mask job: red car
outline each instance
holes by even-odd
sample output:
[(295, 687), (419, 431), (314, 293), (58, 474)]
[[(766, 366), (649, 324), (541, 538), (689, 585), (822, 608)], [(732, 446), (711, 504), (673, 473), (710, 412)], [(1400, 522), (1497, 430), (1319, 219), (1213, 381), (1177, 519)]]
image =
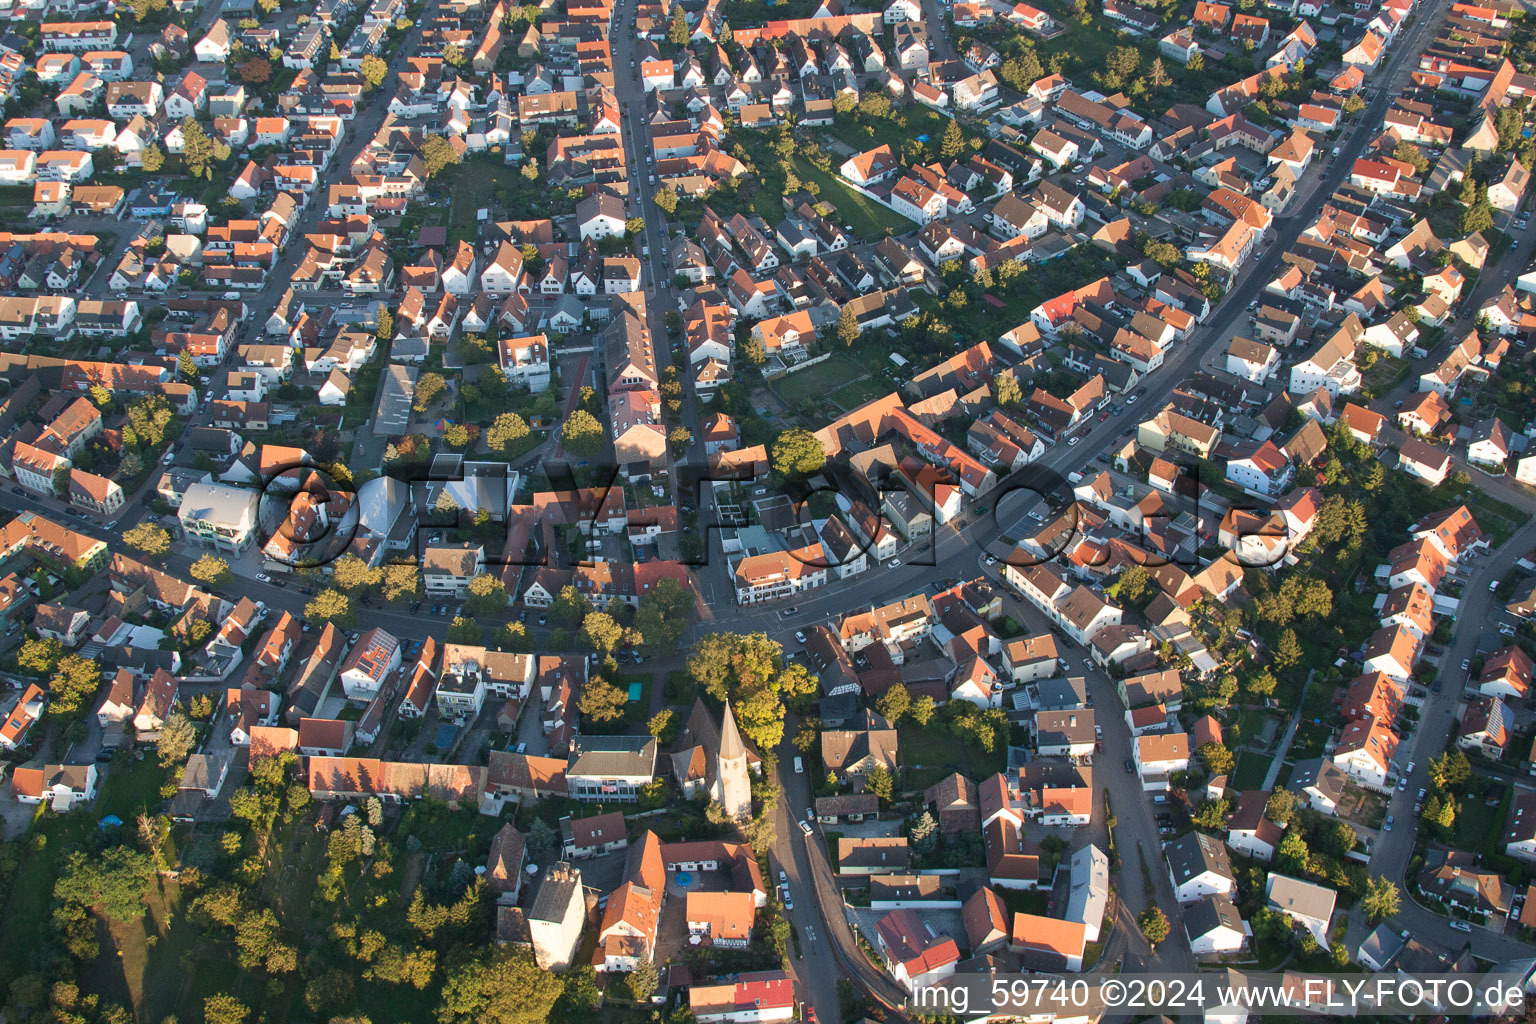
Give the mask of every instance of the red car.
[(807, 1024), (817, 1024), (817, 1019), (815, 1009), (807, 1004), (804, 1008), (804, 1019)]

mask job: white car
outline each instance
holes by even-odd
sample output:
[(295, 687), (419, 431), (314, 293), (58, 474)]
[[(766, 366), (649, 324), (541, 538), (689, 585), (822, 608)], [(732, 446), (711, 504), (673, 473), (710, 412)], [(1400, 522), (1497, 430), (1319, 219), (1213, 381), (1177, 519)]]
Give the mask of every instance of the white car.
[(272, 582), (270, 576), (264, 573), (255, 573), (255, 579), (261, 582), (266, 583)]
[(804, 644), (807, 640), (806, 634), (802, 631), (796, 631), (794, 635), (797, 642)]
[(899, 567), (901, 563), (900, 559), (894, 558), (888, 563), (889, 567)]
[(1072, 435), (1074, 436), (1069, 437), (1067, 443), (1069, 447), (1074, 446), (1079, 443), (1080, 438), (1076, 435)]
[(808, 822), (802, 821), (799, 823), (799, 827), (806, 836), (810, 836), (813, 834), (811, 826)]

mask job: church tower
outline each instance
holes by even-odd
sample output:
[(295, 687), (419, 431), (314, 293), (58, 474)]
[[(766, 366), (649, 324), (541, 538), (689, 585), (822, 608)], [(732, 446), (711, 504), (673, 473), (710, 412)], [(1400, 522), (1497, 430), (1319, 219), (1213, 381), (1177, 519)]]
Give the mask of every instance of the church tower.
[(715, 795), (728, 815), (737, 820), (747, 819), (751, 813), (751, 791), (745, 746), (741, 738), (728, 701), (724, 709), (721, 731), (720, 747), (716, 756)]

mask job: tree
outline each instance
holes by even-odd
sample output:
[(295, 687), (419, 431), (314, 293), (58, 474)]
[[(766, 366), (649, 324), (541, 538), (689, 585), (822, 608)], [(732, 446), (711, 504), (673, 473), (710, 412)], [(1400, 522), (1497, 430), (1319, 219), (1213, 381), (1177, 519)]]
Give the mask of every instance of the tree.
[(1182, 259), (1182, 254), (1178, 247), (1168, 242), (1148, 239), (1143, 248), (1144, 254), (1165, 269), (1169, 269), (1178, 265)]
[(140, 151), (141, 168), (145, 171), (152, 174), (159, 173), (163, 168), (166, 159), (164, 150), (156, 143), (152, 143)]
[(1223, 744), (1215, 742), (1209, 742), (1204, 744), (1199, 748), (1198, 752), (1208, 771), (1213, 775), (1223, 775), (1231, 772), (1235, 762), (1233, 755)]
[(549, 611), (550, 616), (559, 621), (574, 625), (582, 622), (591, 608), (585, 597), (572, 585), (566, 585), (555, 598)]
[(1274, 652), (1274, 663), (1281, 669), (1291, 668), (1299, 664), (1302, 656), (1302, 651), (1295, 633), (1293, 629), (1287, 629), (1282, 632)]
[(611, 653), (623, 640), (623, 627), (608, 613), (594, 610), (583, 618), (582, 629), (583, 636), (596, 652), (604, 654)]
[(1223, 798), (1218, 800), (1207, 800), (1202, 803), (1192, 816), (1192, 823), (1198, 828), (1214, 831), (1225, 830), (1227, 818), (1230, 808), (1229, 802)]
[(204, 1024), (245, 1024), (250, 1014), (250, 1009), (243, 1003), (231, 995), (220, 993), (204, 998)]
[(1295, 815), (1297, 801), (1296, 795), (1292, 791), (1281, 788), (1272, 792), (1266, 804), (1265, 814), (1271, 820), (1281, 825), (1289, 825)]
[(1132, 563), (1121, 575), (1116, 584), (1116, 596), (1124, 601), (1135, 603), (1145, 596), (1151, 585), (1150, 573), (1143, 565)]
[(376, 55), (370, 54), (362, 58), (359, 70), (363, 78), (366, 88), (371, 91), (380, 87), (388, 75), (388, 66), (382, 58)]
[(1379, 875), (1367, 881), (1367, 887), (1362, 903), (1370, 921), (1375, 924), (1386, 918), (1394, 916), (1399, 912), (1401, 904), (1399, 891), (1397, 885), (1386, 877)]
[(1277, 681), (1269, 670), (1261, 668), (1249, 675), (1245, 687), (1248, 693), (1258, 697), (1267, 697), (1273, 693), (1277, 685)]
[(692, 614), (695, 603), (693, 594), (673, 579), (663, 579), (642, 598), (633, 620), (633, 629), (640, 635), (640, 644), (647, 654), (677, 651)]
[(393, 314), (381, 304), (378, 308), (376, 318), (376, 336), (378, 340), (387, 342), (394, 337), (395, 329)]
[(846, 347), (851, 346), (860, 336), (860, 329), (858, 321), (851, 306), (845, 306), (840, 313), (836, 328), (836, 336)]
[(381, 568), (371, 567), (358, 556), (349, 553), (342, 556), (332, 563), (332, 583), (351, 595), (365, 588), (377, 586), (382, 580), (383, 572)]
[(85, 707), (86, 702), (94, 697), (101, 680), (100, 666), (95, 660), (79, 654), (68, 654), (59, 659), (54, 673), (48, 682), (49, 700), (47, 710), (50, 716), (61, 719), (71, 718)]
[(614, 721), (622, 717), (627, 699), (627, 694), (600, 675), (589, 679), (578, 701), (578, 707), (583, 717), (599, 723)]
[[(641, 960), (634, 969), (626, 975), (625, 982), (632, 999), (638, 1002), (649, 1001), (659, 984), (659, 974), (654, 964), (649, 960)], [(681, 12), (680, 6), (677, 10)]]
[(542, 859), (554, 849), (560, 838), (558, 832), (541, 818), (535, 818), (529, 828), (526, 839), (527, 851), (532, 858)]
[(959, 156), (965, 148), (965, 142), (963, 134), (957, 121), (950, 117), (940, 141), (940, 155), (947, 160), (951, 160)]
[(464, 616), (454, 616), (446, 633), (447, 641), (451, 643), (475, 646), (480, 644), (483, 638), (483, 629), (475, 619)]
[(24, 669), (39, 676), (51, 673), (56, 669), (60, 662), (65, 650), (61, 641), (51, 637), (36, 637), (25, 640), (18, 654), (18, 664)]
[(507, 604), (507, 593), (506, 586), (498, 577), (483, 573), (472, 578), (467, 588), (466, 609), (473, 615), (488, 615), (505, 609)]
[(1444, 791), (1448, 791), (1466, 782), (1471, 777), (1471, 765), (1464, 751), (1457, 751), (1445, 753), (1431, 759), (1429, 769), (1431, 781), (1435, 788)]
[(420, 149), (420, 154), (429, 178), (435, 178), (448, 167), (456, 165), (461, 161), (459, 151), (446, 139), (441, 136), (434, 135), (428, 137), (423, 143)]
[(773, 441), (771, 454), (773, 470), (786, 479), (802, 479), (822, 469), (826, 461), (826, 453), (821, 441), (811, 431), (796, 427), (784, 431)]
[(1493, 227), (1494, 210), (1488, 199), (1486, 187), (1479, 185), (1476, 199), (1463, 210), (1460, 219), (1460, 230), (1462, 234), (1487, 231)]
[(211, 553), (205, 553), (194, 562), (188, 571), (193, 578), (210, 586), (216, 586), (228, 582), (232, 577), (228, 562), (224, 559)]
[(1045, 74), (1044, 69), (1033, 49), (1026, 49), (1018, 56), (1004, 61), (1001, 67), (1001, 76), (1008, 85), (1017, 91), (1022, 92)]
[(876, 700), (876, 710), (894, 725), (909, 711), (912, 702), (908, 689), (901, 682), (896, 682)]
[(183, 138), (183, 147), (182, 158), (188, 169), (194, 177), (212, 177), (211, 164), (214, 160), (213, 145), (202, 126), (191, 116), (186, 116), (180, 124)]
[(314, 596), (306, 605), (304, 611), (305, 618), (315, 622), (328, 622), (343, 630), (350, 629), (356, 621), (351, 599), (343, 592), (334, 588), (327, 588)]
[(151, 557), (162, 557), (170, 550), (171, 540), (169, 533), (164, 529), (150, 522), (145, 522), (124, 532), (123, 541), (129, 546)]
[(604, 441), (603, 427), (593, 415), (585, 409), (578, 408), (574, 410), (561, 428), (560, 437), (562, 446), (578, 456), (589, 458), (597, 454)]
[(183, 764), (196, 745), (197, 735), (195, 726), (191, 719), (179, 710), (171, 714), (164, 724), (157, 740), (157, 752), (163, 766), (172, 767)]
[(421, 580), (418, 566), (410, 563), (394, 563), (382, 567), (382, 595), (385, 600), (392, 602), (414, 597), (421, 591)]
[(1298, 827), (1287, 830), (1277, 850), (1277, 856), (1281, 865), (1294, 872), (1304, 872), (1308, 870), (1311, 858), (1308, 844), (1302, 831)]
[(1023, 403), (1022, 389), (1012, 368), (1000, 371), (994, 378), (994, 399), (999, 406), (1006, 408), (1016, 408)]
[(937, 837), (937, 824), (930, 811), (925, 808), (920, 816), (913, 822), (909, 830), (909, 838), (913, 846), (921, 853), (930, 852), (934, 847)]
[(54, 885), (53, 894), (56, 919), (60, 910), (96, 911), (110, 921), (128, 923), (140, 920), (145, 912), (145, 899), (154, 883), (154, 867), (148, 855), (128, 846), (114, 846), (92, 857), (80, 851), (70, 852), (65, 859), (63, 871)]
[(1160, 89), (1170, 84), (1171, 80), (1167, 73), (1161, 57), (1156, 57), (1150, 67), (1147, 79), (1148, 85), (1156, 89)]
[(1155, 947), (1168, 937), (1170, 930), (1170, 924), (1164, 912), (1159, 908), (1154, 906), (1146, 909), (1138, 918), (1138, 926), (1151, 947)]
[(493, 451), (506, 454), (511, 445), (528, 436), (530, 432), (527, 422), (519, 414), (512, 412), (498, 414), (486, 433), (486, 445)]
[(666, 742), (663, 737), (670, 738), (674, 728), (676, 716), (675, 712), (669, 708), (664, 708), (651, 717), (647, 726), (648, 733), (662, 742)]
[(271, 61), (262, 55), (254, 55), (243, 61), (239, 67), (239, 77), (244, 84), (257, 87), (267, 84), (272, 79), (273, 69)]
[(1352, 851), (1358, 841), (1358, 835), (1348, 822), (1338, 821), (1327, 832), (1326, 841), (1329, 852), (1335, 857), (1343, 858)]
[(435, 402), (446, 393), (446, 382), (443, 376), (437, 373), (428, 372), (420, 375), (416, 383), (414, 394), (414, 409), (419, 413), (424, 413)]
[(667, 37), (669, 41), (676, 46), (681, 47), (687, 46), (691, 37), (691, 32), (688, 25), (685, 12), (679, 4), (673, 8), (673, 14), (671, 23), (668, 29)]
[(908, 716), (914, 723), (920, 726), (926, 726), (935, 713), (936, 705), (933, 697), (924, 695), (912, 702)]
[(864, 780), (864, 791), (875, 795), (883, 802), (888, 802), (892, 797), (894, 786), (894, 782), (889, 771), (882, 765), (878, 765), (869, 771)]

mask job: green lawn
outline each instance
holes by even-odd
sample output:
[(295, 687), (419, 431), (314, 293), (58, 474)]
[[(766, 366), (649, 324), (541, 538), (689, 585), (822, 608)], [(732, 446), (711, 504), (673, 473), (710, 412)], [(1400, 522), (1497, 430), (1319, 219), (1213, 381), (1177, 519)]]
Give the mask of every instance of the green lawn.
[(983, 779), (1004, 770), (1006, 766), (1006, 749), (996, 749), (989, 754), (962, 742), (944, 725), (935, 720), (923, 727), (907, 721), (899, 726), (900, 753), (903, 766), (907, 769), (907, 789), (921, 789), (958, 770), (972, 779)]
[(478, 232), (477, 214), (480, 209), (490, 209), (494, 218), (498, 206), (519, 216), (553, 216), (570, 212), (574, 204), (565, 189), (550, 189), (542, 179), (532, 182), (523, 177), (519, 169), (491, 157), (471, 157), (456, 166), (445, 169), (430, 187), (445, 192), (445, 200), (437, 205), (447, 205), (450, 209), (448, 242), (451, 247), (460, 240), (474, 241)]
[(1232, 788), (1242, 792), (1262, 788), (1271, 760), (1270, 756), (1250, 751), (1243, 751), (1237, 758), (1232, 780)]
[(140, 811), (158, 809), (161, 803), (159, 788), (166, 775), (156, 758), (152, 756), (116, 767), (107, 776), (94, 806), (64, 815), (40, 810), (24, 840), (26, 848), (14, 879), (6, 914), (6, 926), (0, 929), (0, 955), (20, 973), (32, 965), (32, 958), (43, 946), (43, 935), (48, 926), (52, 893), (62, 859), (70, 850), (93, 850), (103, 837), (98, 824), (107, 815), (117, 815), (129, 830)]
[[(815, 181), (820, 189), (819, 200), (837, 207), (835, 219), (839, 225), (849, 225), (862, 240), (875, 240), (889, 233), (902, 233), (916, 228), (914, 223), (852, 189), (833, 172), (822, 172), (797, 152), (789, 157), (789, 165), (802, 182)], [(740, 142), (747, 151), (759, 180), (755, 191), (734, 193), (718, 191), (705, 200), (726, 219), (740, 208), (760, 216), (771, 225), (778, 225), (788, 215), (781, 201), (785, 188), (785, 176), (778, 159), (769, 148), (770, 137), (766, 132), (749, 129), (740, 129), (732, 133), (730, 142)]]
[(805, 399), (819, 400), (846, 384), (866, 375), (864, 368), (846, 355), (835, 354), (823, 362), (776, 379), (770, 384), (783, 401), (792, 407)]
[(638, 700), (628, 701), (625, 706), (622, 732), (637, 727), (643, 727), (650, 720), (651, 690), (654, 677), (653, 673), (646, 671), (619, 673), (617, 684), (627, 694), (631, 684), (639, 684), (641, 688)]
[(889, 393), (891, 389), (882, 385), (880, 381), (870, 378), (865, 378), (840, 387), (828, 394), (828, 398), (845, 411), (854, 409)]

